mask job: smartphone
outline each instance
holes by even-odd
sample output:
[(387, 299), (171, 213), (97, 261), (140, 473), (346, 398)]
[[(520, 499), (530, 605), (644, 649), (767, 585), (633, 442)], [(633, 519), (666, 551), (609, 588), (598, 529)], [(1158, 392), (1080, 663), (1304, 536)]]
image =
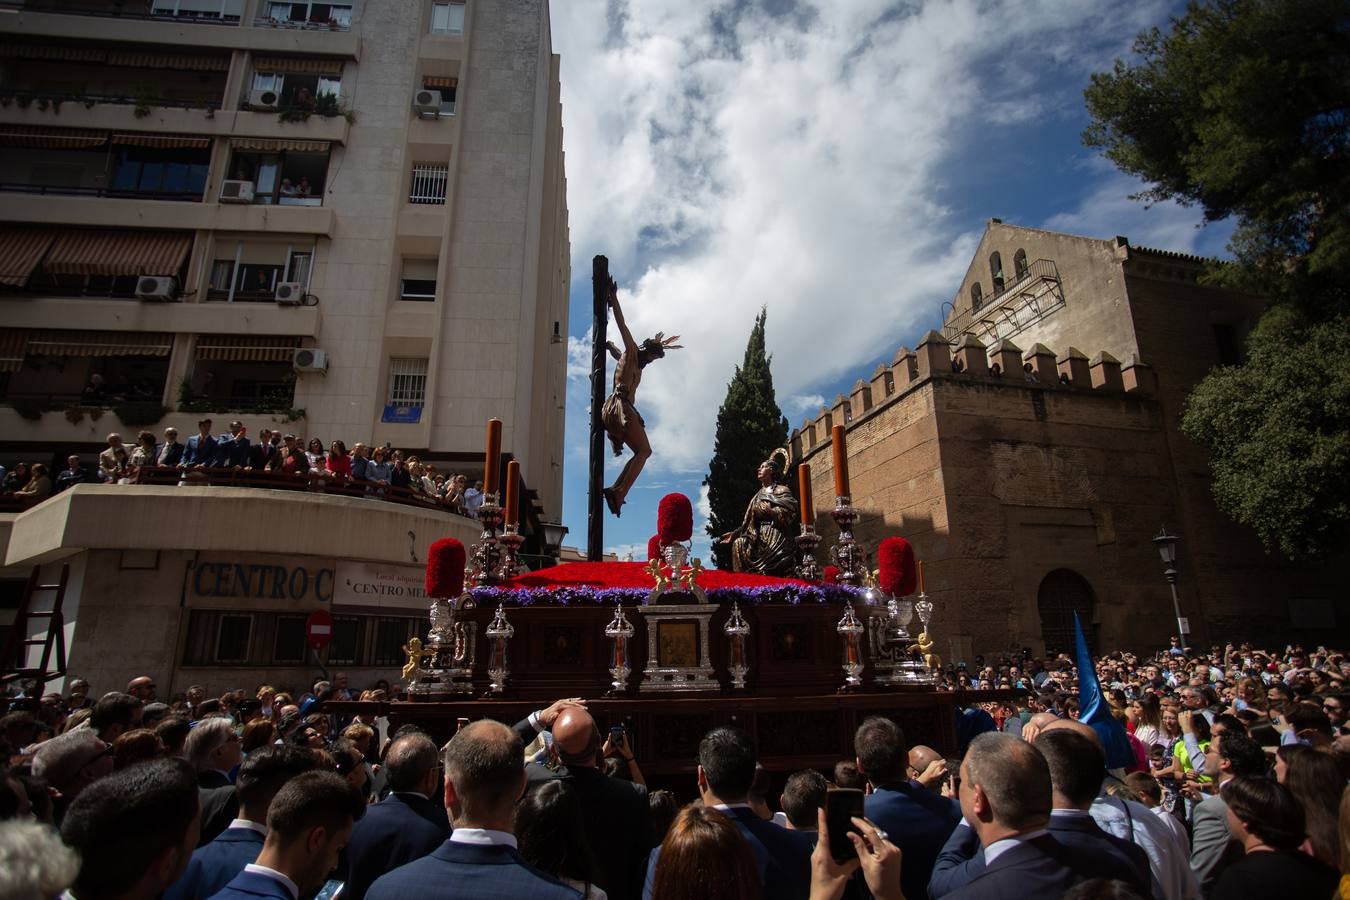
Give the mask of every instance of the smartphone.
[(864, 814), (864, 794), (862, 790), (839, 788), (828, 792), (826, 799), (826, 812), (829, 835), (829, 850), (834, 861), (841, 864), (857, 856), (853, 845), (847, 835), (849, 831), (861, 833), (851, 820), (854, 817), (862, 818)]
[(610, 726), (609, 733), (609, 741), (615, 748), (620, 747), (623, 743), (624, 729), (623, 725)]
[(345, 883), (335, 879), (329, 879), (323, 886), (315, 896), (315, 900), (337, 900), (342, 893)]

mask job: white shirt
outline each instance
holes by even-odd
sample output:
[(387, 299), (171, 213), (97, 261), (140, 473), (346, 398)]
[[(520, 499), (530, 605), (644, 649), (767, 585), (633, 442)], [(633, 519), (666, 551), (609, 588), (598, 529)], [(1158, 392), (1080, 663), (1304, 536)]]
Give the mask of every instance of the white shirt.
[(252, 830), (265, 837), (267, 833), (267, 827), (263, 824), (240, 818), (236, 818), (230, 822), (228, 828), (240, 828)]
[(1048, 829), (1039, 829), (1034, 831), (995, 841), (984, 848), (986, 868), (992, 865), (997, 857), (1012, 849), (1020, 843), (1048, 834)]
[(488, 829), (456, 827), (449, 838), (450, 842), (464, 844), (484, 846), (508, 846), (514, 849), (518, 847), (516, 837), (511, 833)]
[(1189, 854), (1163, 822), (1146, 807), (1138, 803), (1102, 794), (1093, 803), (1089, 812), (1096, 824), (1108, 833), (1122, 839), (1131, 841), (1143, 849), (1150, 862), (1154, 900), (1195, 900), (1200, 897), (1199, 885), (1189, 865)]
[(292, 897), (298, 900), (299, 896), (298, 887), (294, 881), (284, 874), (274, 869), (253, 863), (244, 866), (244, 871), (264, 876), (280, 883), (287, 889)]
[(1190, 849), (1190, 840), (1185, 827), (1178, 819), (1160, 805), (1152, 808), (1152, 812), (1166, 825), (1176, 839), (1189, 853)]

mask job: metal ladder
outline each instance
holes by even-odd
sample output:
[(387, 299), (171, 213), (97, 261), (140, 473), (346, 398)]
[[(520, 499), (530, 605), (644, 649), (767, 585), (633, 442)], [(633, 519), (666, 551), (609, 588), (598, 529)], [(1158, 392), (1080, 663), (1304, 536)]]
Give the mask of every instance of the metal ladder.
[[(35, 566), (29, 578), (13, 624), (0, 657), (0, 684), (7, 684), (20, 679), (34, 679), (37, 683), (37, 696), (41, 694), (47, 682), (64, 677), (66, 673), (66, 653), (62, 607), (69, 574), (69, 564), (62, 564), (58, 582), (44, 585), (40, 581), (40, 568)], [(39, 638), (28, 638), (30, 620), (47, 619), (46, 629)], [(46, 610), (33, 609), (36, 594), (53, 592), (50, 608)], [(42, 647), (37, 666), (29, 666), (30, 647)], [(55, 669), (49, 669), (55, 655)]]

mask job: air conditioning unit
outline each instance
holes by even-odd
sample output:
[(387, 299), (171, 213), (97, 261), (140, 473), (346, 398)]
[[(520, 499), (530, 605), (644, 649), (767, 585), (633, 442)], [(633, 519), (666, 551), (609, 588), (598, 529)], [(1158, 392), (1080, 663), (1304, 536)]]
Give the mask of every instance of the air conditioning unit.
[(271, 90), (254, 90), (250, 92), (249, 102), (249, 106), (253, 108), (274, 109), (279, 105), (280, 99), (279, 91)]
[(283, 282), (278, 284), (275, 290), (275, 299), (278, 304), (285, 305), (298, 305), (302, 303), (305, 292), (303, 284), (295, 282)]
[(254, 196), (254, 184), (248, 181), (236, 180), (224, 180), (222, 185), (219, 201), (223, 203), (252, 203)]
[(413, 103), (414, 111), (420, 115), (438, 115), (440, 111), (442, 96), (440, 91), (425, 89), (414, 91)]
[(297, 372), (325, 372), (328, 366), (327, 356), (325, 350), (314, 348), (302, 348), (295, 351), (292, 359), (293, 369)]
[(175, 299), (177, 291), (177, 283), (175, 278), (167, 276), (145, 276), (139, 278), (135, 291), (136, 297), (143, 300), (161, 302), (169, 302)]

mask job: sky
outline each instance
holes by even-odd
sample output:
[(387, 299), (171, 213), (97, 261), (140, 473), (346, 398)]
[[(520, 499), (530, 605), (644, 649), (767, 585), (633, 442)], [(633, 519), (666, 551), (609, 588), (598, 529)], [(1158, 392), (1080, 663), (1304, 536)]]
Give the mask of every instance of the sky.
[[(728, 0), (551, 0), (552, 46), (559, 53), (572, 265), (563, 518), (570, 546), (585, 547), (587, 523), (591, 277), (593, 255), (606, 255), (628, 325), (638, 341), (659, 331), (681, 335), (684, 347), (645, 368), (637, 399), (654, 452), (618, 519), (605, 513), (605, 550), (643, 560), (661, 496), (679, 490), (695, 501), (695, 556), (709, 557), (703, 480), (711, 457), (717, 412), (760, 308), (767, 308), (767, 341), (778, 402), (792, 427), (941, 321), (940, 306), (953, 298), (988, 219), (1102, 238), (1125, 234), (1133, 244), (1221, 256), (1232, 229), (1225, 223), (1202, 227), (1199, 210), (1129, 199), (1142, 187), (1080, 141), (1088, 119), (1081, 94), (1092, 73), (1130, 56), (1134, 35), (1180, 11), (1180, 3), (1153, 0), (1109, 6), (1082, 0)], [(624, 460), (607, 455), (606, 483), (611, 484)]]

